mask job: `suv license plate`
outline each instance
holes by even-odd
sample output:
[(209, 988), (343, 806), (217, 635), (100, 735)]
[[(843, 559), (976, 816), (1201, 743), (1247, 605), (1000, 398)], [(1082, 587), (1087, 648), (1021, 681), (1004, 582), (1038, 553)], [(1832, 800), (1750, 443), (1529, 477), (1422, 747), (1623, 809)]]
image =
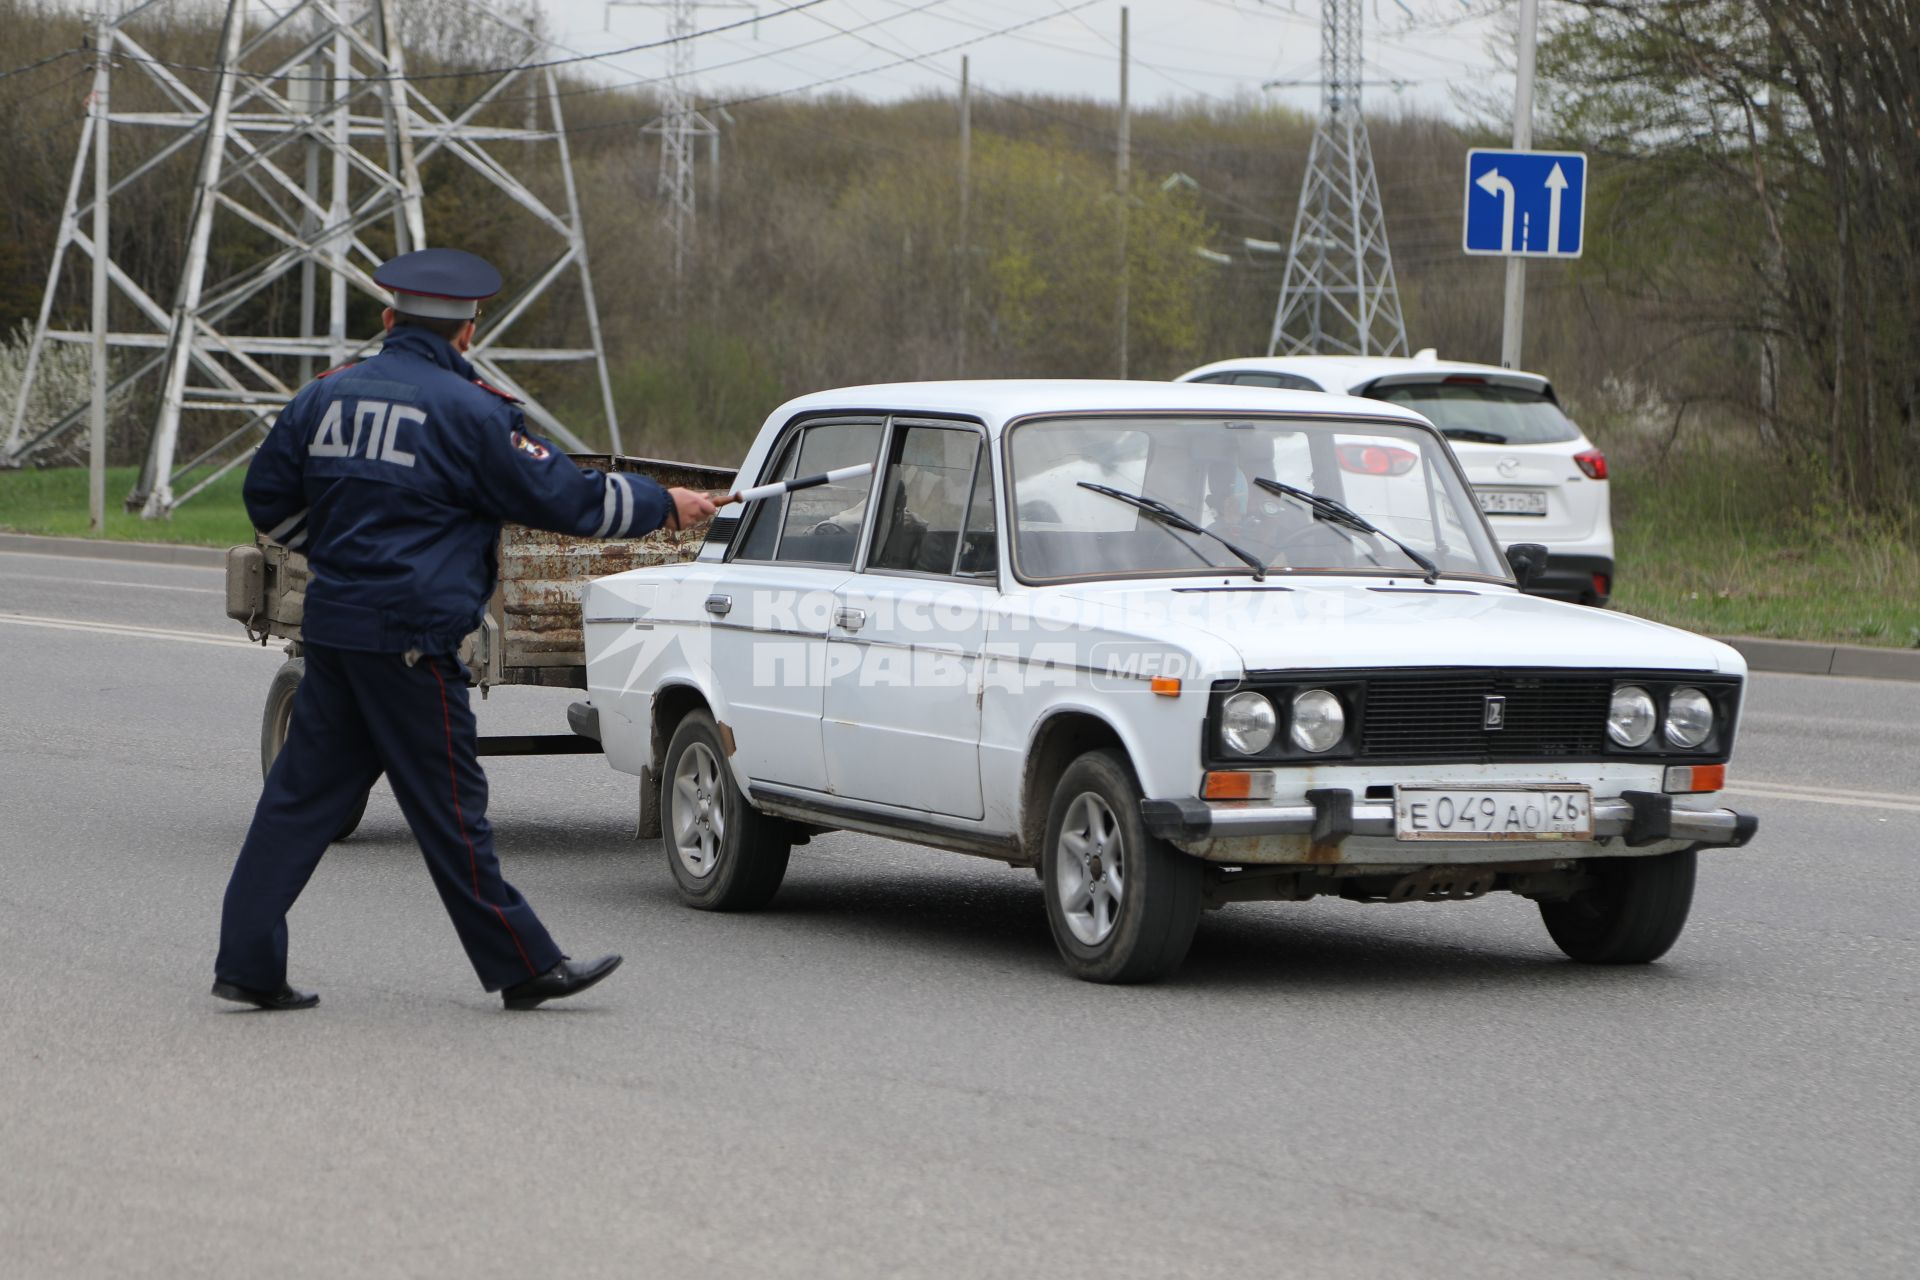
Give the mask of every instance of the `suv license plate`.
[(1517, 787), (1443, 788), (1395, 788), (1395, 837), (1400, 840), (1591, 840), (1593, 833), (1591, 791), (1585, 787)]
[(1547, 495), (1544, 491), (1532, 490), (1482, 490), (1475, 491), (1482, 513), (1489, 514), (1535, 516), (1545, 516), (1548, 510)]

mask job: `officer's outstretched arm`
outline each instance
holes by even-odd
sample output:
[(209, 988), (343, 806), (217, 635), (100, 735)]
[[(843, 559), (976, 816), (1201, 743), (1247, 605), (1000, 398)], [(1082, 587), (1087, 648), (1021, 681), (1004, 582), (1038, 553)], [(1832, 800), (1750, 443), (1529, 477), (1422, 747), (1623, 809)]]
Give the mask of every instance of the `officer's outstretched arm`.
[(555, 532), (610, 538), (638, 536), (662, 527), (674, 509), (672, 500), (658, 484), (642, 476), (580, 469), (553, 445), (527, 432), (519, 411), (506, 405), (481, 428), (481, 446), (472, 469), (476, 503), (497, 518)]
[(274, 541), (296, 548), (304, 546), (307, 508), (303, 472), (307, 454), (300, 400), (296, 398), (280, 415), (250, 463), (243, 486), (243, 499), (253, 526)]

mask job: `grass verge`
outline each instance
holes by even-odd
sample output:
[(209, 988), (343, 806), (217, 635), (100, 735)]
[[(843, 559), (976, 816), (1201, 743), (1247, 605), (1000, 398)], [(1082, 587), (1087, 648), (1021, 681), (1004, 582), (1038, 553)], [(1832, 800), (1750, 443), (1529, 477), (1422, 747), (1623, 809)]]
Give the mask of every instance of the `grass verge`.
[(1730, 450), (1677, 455), (1655, 465), (1621, 466), (1612, 481), (1618, 565), (1613, 607), (1701, 633), (1912, 648), (1920, 646), (1920, 550), (1909, 533), (1820, 507), (1785, 468), (1756, 468), (1751, 456)]
[[(122, 502), (139, 478), (137, 467), (113, 467), (106, 471), (106, 529), (98, 534), (88, 528), (87, 471), (83, 468), (0, 470), (0, 530), (55, 536), (98, 537), (114, 540), (228, 546), (250, 541), (253, 535), (241, 498), (244, 469), (230, 473), (177, 509), (169, 519), (149, 521), (125, 510)], [(189, 485), (184, 483), (175, 491), (184, 492)]]

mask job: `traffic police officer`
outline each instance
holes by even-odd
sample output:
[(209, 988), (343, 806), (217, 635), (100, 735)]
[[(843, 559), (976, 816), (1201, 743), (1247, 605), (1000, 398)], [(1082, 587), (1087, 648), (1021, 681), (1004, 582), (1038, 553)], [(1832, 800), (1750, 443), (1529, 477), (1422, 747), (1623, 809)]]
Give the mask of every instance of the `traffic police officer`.
[(567, 534), (619, 538), (694, 524), (714, 511), (704, 496), (631, 475), (585, 471), (528, 431), (514, 399), (481, 383), (463, 355), (473, 339), (479, 301), (499, 292), (502, 277), (481, 258), (454, 249), (426, 249), (385, 262), (373, 278), (394, 293), (383, 348), (369, 360), (326, 374), (302, 390), (282, 412), (251, 465), (243, 490), (249, 516), (270, 539), (307, 553), (311, 572), (302, 624), (306, 670), (295, 697), (288, 736), (271, 769), (226, 892), (213, 995), (267, 1009), (311, 1008), (319, 998), (287, 984), (287, 914), (331, 841), (383, 771), (387, 775), (465, 950), (486, 990), (502, 992), (507, 1008), (526, 1008), (591, 987), (621, 963), (616, 954), (582, 965), (563, 955), (528, 904), (500, 872), (486, 815), (487, 781), (477, 759), (475, 723), (457, 648), (478, 625), (497, 582), (496, 546), (504, 520)]

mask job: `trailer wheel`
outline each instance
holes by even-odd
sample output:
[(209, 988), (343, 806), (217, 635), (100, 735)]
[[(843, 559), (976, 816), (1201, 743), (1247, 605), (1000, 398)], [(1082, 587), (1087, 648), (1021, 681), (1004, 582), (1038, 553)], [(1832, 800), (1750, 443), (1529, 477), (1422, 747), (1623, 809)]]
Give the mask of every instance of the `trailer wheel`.
[[(264, 780), (288, 737), (296, 691), (304, 675), (304, 658), (290, 658), (276, 671), (268, 690), (263, 716), (261, 739), (261, 764)], [(356, 830), (364, 814), (367, 798), (363, 796), (335, 837), (335, 841), (346, 840)]]

